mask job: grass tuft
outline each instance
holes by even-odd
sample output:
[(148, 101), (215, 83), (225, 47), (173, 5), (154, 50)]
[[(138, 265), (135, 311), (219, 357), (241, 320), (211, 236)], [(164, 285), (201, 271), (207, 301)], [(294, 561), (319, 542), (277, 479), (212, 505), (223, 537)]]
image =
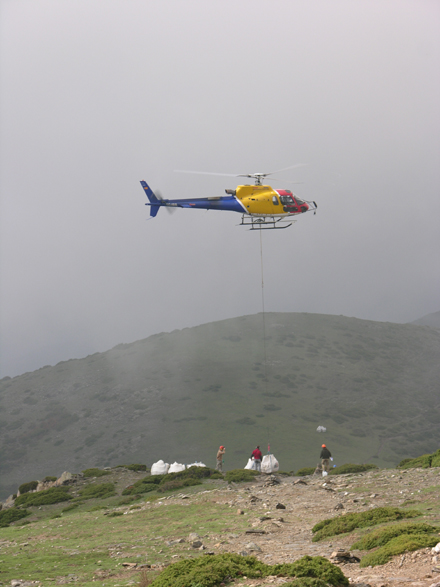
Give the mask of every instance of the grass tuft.
[(391, 559), (391, 557), (405, 552), (417, 550), (423, 548), (435, 546), (438, 541), (438, 537), (419, 534), (402, 534), (391, 539), (383, 546), (361, 558), (360, 567), (375, 566), (385, 564)]
[(372, 526), (386, 522), (415, 517), (421, 515), (419, 511), (415, 510), (409, 510), (405, 511), (394, 507), (381, 507), (358, 513), (351, 513), (342, 515), (338, 517), (321, 521), (312, 528), (312, 532), (314, 533), (313, 542), (316, 542), (325, 538), (336, 535), (350, 532), (357, 528), (367, 527)]
[(237, 483), (242, 482), (249, 482), (254, 481), (256, 476), (261, 474), (259, 472), (251, 470), (243, 469), (233, 469), (235, 470), (228, 471), (225, 475), (225, 479), (228, 483), (233, 482)]
[(110, 473), (109, 471), (102, 470), (98, 468), (88, 468), (82, 472), (85, 478), (95, 477), (99, 477), (107, 475), (111, 474)]
[(388, 543), (392, 539), (402, 534), (411, 535), (424, 535), (431, 534), (437, 530), (434, 526), (424, 523), (398, 523), (374, 530), (353, 544), (351, 548), (359, 550), (370, 550), (373, 548), (382, 546)]
[(0, 528), (8, 527), (10, 523), (14, 522), (30, 515), (32, 513), (25, 509), (21, 509), (14, 507), (0, 511)]
[(291, 584), (295, 587), (320, 587), (327, 585), (338, 587), (348, 586), (349, 582), (340, 569), (323, 557), (316, 557), (306, 556), (293, 563), (287, 564), (269, 565), (259, 561), (254, 556), (243, 556), (236, 554), (226, 553), (207, 557), (207, 556), (177, 562), (169, 566), (151, 583), (151, 587), (186, 587), (190, 585), (200, 587), (215, 587), (229, 582), (233, 579), (245, 576), (249, 578), (262, 578), (272, 575), (297, 578)]
[(315, 468), (311, 467), (302, 467), (304, 468), (300, 468), (297, 472), (297, 476), (306, 476), (314, 474), (315, 470)]
[(79, 492), (82, 498), (88, 499), (99, 498), (103, 499), (115, 495), (115, 487), (113, 483), (106, 483), (98, 484), (92, 483), (87, 486), (81, 490)]
[(68, 488), (64, 487), (54, 487), (52, 488), (35, 493), (25, 493), (24, 495), (20, 495), (15, 501), (15, 505), (19, 506), (23, 505), (27, 507), (36, 506), (48, 505), (70, 500), (73, 498), (68, 492)]
[(375, 469), (378, 469), (378, 466), (374, 464), (364, 464), (360, 465), (356, 464), (345, 464), (338, 467), (331, 469), (329, 473), (331, 475), (337, 475), (355, 473), (359, 473)]

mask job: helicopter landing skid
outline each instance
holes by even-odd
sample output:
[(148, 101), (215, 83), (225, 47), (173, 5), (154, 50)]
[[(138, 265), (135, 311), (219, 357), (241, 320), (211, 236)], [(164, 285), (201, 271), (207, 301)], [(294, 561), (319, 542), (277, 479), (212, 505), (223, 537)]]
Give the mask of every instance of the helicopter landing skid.
[[(285, 218), (265, 217), (251, 217), (242, 215), (240, 226), (248, 226), (251, 228), (248, 230), (263, 230), (284, 229), (289, 227), (297, 221)], [(282, 226), (276, 226), (280, 223), (285, 223), (289, 223)]]

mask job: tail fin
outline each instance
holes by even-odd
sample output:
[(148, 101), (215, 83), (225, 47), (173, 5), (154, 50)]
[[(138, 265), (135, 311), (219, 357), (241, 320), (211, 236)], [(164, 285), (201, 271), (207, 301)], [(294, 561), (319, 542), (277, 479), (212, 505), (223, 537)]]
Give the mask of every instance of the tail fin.
[(146, 194), (148, 199), (150, 202), (150, 216), (154, 218), (157, 214), (161, 205), (159, 200), (151, 189), (146, 182), (142, 180), (141, 182), (140, 182)]

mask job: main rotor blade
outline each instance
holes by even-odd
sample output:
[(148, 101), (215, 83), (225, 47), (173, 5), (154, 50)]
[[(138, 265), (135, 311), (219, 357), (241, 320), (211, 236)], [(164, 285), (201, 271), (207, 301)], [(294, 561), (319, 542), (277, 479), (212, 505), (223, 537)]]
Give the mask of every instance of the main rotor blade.
[(185, 170), (174, 170), (174, 172), (186, 173), (191, 174), (197, 174), (210, 175), (219, 176), (236, 177), (240, 177), (239, 175), (235, 174), (222, 173), (212, 172), (195, 171)]

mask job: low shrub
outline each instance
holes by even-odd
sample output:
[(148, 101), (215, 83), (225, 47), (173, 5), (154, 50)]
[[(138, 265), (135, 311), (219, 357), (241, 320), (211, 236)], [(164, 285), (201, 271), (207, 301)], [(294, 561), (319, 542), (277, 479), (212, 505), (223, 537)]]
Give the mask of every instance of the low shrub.
[(57, 480), (57, 477), (53, 476), (46, 476), (43, 480), (43, 482), (53, 482)]
[(353, 544), (351, 548), (359, 550), (370, 550), (373, 548), (385, 545), (387, 543), (392, 539), (402, 534), (410, 535), (411, 534), (430, 534), (436, 531), (435, 527), (425, 523), (401, 523), (391, 525), (374, 530)]
[(143, 471), (145, 472), (147, 471), (147, 467), (146, 465), (138, 464), (132, 464), (128, 465), (123, 465), (123, 467), (129, 470), (137, 472), (139, 471)]
[(295, 474), (293, 470), (288, 472), (286, 471), (277, 471), (278, 476), (279, 475), (288, 476), (294, 476)]
[(374, 464), (364, 464), (360, 465), (356, 464), (345, 464), (334, 468), (330, 470), (329, 474), (332, 475), (348, 474), (353, 473), (359, 473), (380, 468)]
[(128, 505), (137, 499), (134, 497), (135, 496), (131, 497), (124, 498), (120, 500), (114, 504), (117, 507), (127, 505)]
[(233, 469), (235, 470), (228, 471), (225, 475), (225, 480), (229, 483), (233, 482), (237, 483), (242, 482), (249, 482), (254, 481), (256, 476), (260, 474), (259, 472), (253, 470), (243, 469)]
[(124, 515), (123, 512), (115, 511), (107, 514), (107, 517), (118, 517)]
[(106, 483), (98, 484), (92, 483), (87, 486), (79, 491), (82, 498), (87, 499), (99, 498), (102, 499), (115, 495), (115, 488), (114, 483)]
[(360, 567), (375, 566), (385, 564), (392, 558), (390, 557), (406, 552), (434, 546), (438, 543), (438, 537), (421, 534), (403, 534), (389, 540), (385, 545), (370, 553), (361, 559), (360, 563)]
[(18, 497), (15, 501), (15, 505), (19, 506), (23, 505), (27, 507), (36, 506), (49, 505), (65, 501), (71, 500), (72, 496), (68, 492), (68, 488), (64, 487), (54, 487), (52, 488), (35, 493), (27, 493)]
[(85, 478), (95, 477), (99, 477), (107, 475), (111, 474), (110, 473), (109, 471), (102, 470), (98, 468), (90, 468), (83, 471), (82, 472)]
[(62, 513), (66, 513), (75, 509), (78, 508), (79, 503), (73, 503), (66, 507), (61, 510)]
[(328, 587), (327, 582), (317, 578), (301, 577), (303, 578), (298, 578), (283, 584), (283, 587)]
[(37, 488), (38, 484), (38, 481), (33, 481), (22, 484), (18, 487), (19, 491), (21, 495), (22, 495), (31, 491), (33, 491)]
[(379, 507), (364, 512), (344, 514), (338, 517), (321, 521), (312, 528), (312, 532), (314, 533), (313, 542), (316, 542), (325, 538), (336, 535), (350, 532), (357, 528), (373, 526), (381, 523), (419, 516), (420, 512), (416, 510), (409, 510), (405, 511), (398, 508), (390, 507)]
[(185, 587), (189, 585), (200, 587), (216, 587), (233, 579), (245, 576), (249, 578), (262, 578), (272, 575), (297, 578), (295, 580), (284, 585), (292, 585), (296, 587), (321, 587), (329, 585), (336, 587), (343, 587), (348, 586), (349, 582), (340, 569), (323, 557), (317, 557), (305, 556), (293, 563), (287, 564), (269, 565), (259, 561), (254, 556), (243, 556), (236, 554), (227, 553), (216, 555), (183, 560), (170, 565), (151, 583), (151, 587)]
[(218, 478), (219, 472), (213, 469), (206, 467), (192, 466), (180, 472), (172, 473), (167, 474), (165, 477), (167, 481), (170, 480), (188, 478), (196, 478), (200, 479), (207, 478)]
[(21, 509), (14, 507), (12, 507), (7, 509), (0, 511), (0, 528), (7, 527), (11, 523), (21, 519), (32, 514), (25, 509)]
[(405, 458), (398, 464), (398, 468), (404, 469), (415, 468), (421, 468), (440, 467), (440, 449), (439, 449), (433, 453), (422, 455), (418, 457), (414, 458)]
[(432, 454), (431, 467), (440, 467), (440, 449), (438, 450)]
[(202, 484), (202, 480), (195, 478), (181, 479), (183, 480), (176, 479), (164, 482), (162, 482), (156, 490), (160, 493), (164, 493), (168, 491), (173, 491), (185, 487), (193, 486)]
[(158, 484), (152, 482), (150, 477), (147, 477), (125, 488), (122, 492), (123, 496), (135, 495), (139, 495), (153, 491), (157, 489)]
[(304, 468), (300, 468), (297, 472), (297, 476), (306, 476), (314, 474), (315, 470), (315, 468), (311, 467), (302, 467)]

